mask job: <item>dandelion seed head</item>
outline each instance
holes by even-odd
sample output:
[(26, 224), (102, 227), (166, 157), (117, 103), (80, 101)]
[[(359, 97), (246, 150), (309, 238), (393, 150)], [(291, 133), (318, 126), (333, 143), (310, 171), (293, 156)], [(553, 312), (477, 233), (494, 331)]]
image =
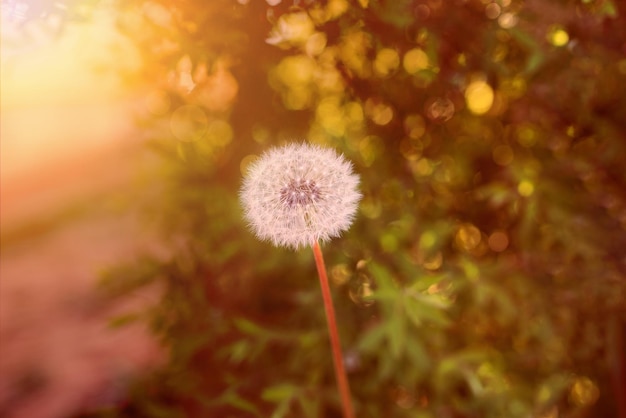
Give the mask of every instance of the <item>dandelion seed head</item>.
[(354, 218), (361, 195), (358, 190), (359, 178), (353, 171), (352, 164), (333, 149), (302, 143), (283, 146), (270, 149), (251, 165), (243, 181), (240, 193), (240, 198), (244, 211), (244, 215), (254, 233), (262, 240), (267, 240), (278, 246), (283, 246), (295, 249), (312, 245), (317, 241), (326, 241), (338, 236), (350, 226)]

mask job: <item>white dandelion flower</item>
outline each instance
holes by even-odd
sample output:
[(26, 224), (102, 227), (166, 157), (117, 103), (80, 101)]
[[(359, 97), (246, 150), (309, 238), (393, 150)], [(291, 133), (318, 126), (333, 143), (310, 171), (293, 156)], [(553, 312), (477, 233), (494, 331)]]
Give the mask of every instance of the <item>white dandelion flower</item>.
[(252, 164), (243, 182), (240, 195), (245, 217), (256, 235), (262, 240), (267, 240), (278, 246), (284, 246), (296, 249), (336, 237), (350, 227), (362, 194), (358, 191), (359, 177), (353, 173), (352, 164), (332, 149), (309, 144), (301, 143), (272, 148)]

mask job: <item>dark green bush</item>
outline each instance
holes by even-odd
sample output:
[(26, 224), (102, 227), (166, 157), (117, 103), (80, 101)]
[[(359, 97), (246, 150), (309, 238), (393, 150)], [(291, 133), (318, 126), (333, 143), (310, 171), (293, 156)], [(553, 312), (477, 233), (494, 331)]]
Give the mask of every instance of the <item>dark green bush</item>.
[(272, 145), (303, 138), (337, 148), (353, 161), (361, 178), (364, 197), (353, 229), (325, 247), (353, 395), (359, 417), (533, 417), (626, 416), (617, 401), (625, 389), (623, 336), (626, 307), (626, 98), (626, 7), (610, 0), (516, 1), (299, 1), (270, 6), (265, 2), (132, 0), (124, 2), (120, 23), (145, 54), (144, 79), (155, 85), (156, 97), (170, 104), (149, 122), (154, 149), (163, 157), (163, 175), (153, 179), (156, 189), (149, 212), (162, 228), (162, 243), (172, 251), (168, 260), (145, 260), (111, 271), (103, 284), (115, 295), (156, 281), (163, 289), (162, 299), (148, 312), (151, 328), (169, 352), (168, 363), (155, 375), (146, 377), (132, 392), (127, 416), (339, 417), (339, 404), (312, 253), (281, 250), (255, 240), (243, 222), (237, 194), (246, 162)]

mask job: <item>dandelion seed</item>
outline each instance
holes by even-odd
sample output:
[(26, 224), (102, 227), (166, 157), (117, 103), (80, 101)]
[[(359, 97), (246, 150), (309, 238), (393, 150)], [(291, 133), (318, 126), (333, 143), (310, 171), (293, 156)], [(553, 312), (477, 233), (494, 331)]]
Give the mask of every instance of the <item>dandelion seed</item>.
[(288, 145), (271, 149), (252, 164), (244, 180), (240, 194), (245, 216), (253, 231), (260, 239), (270, 241), (277, 246), (284, 246), (297, 249), (336, 237), (349, 228), (353, 220), (361, 195), (358, 190), (359, 178), (353, 171), (351, 163), (331, 149), (305, 143)]
[(358, 190), (359, 177), (353, 173), (351, 163), (331, 149), (303, 143), (288, 145), (271, 149), (252, 165), (243, 182), (240, 194), (245, 216), (256, 235), (263, 240), (268, 240), (278, 246), (290, 247), (296, 250), (304, 246), (312, 246), (319, 277), (330, 336), (333, 360), (343, 411), (344, 418), (354, 418), (349, 385), (345, 369), (328, 279), (319, 242), (335, 237), (351, 225), (361, 196)]

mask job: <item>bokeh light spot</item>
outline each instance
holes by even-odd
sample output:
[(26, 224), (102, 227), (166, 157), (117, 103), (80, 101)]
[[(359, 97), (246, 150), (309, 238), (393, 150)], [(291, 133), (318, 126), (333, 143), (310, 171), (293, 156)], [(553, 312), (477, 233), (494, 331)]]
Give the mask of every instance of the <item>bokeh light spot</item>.
[(247, 173), (248, 168), (250, 164), (256, 160), (259, 156), (254, 154), (251, 154), (247, 155), (243, 158), (242, 159), (240, 163), (240, 172), (244, 177)]
[(388, 253), (392, 253), (396, 251), (398, 247), (398, 240), (394, 233), (384, 233), (380, 238), (380, 244), (383, 251)]
[(286, 108), (296, 110), (300, 110), (308, 108), (312, 100), (312, 93), (309, 88), (301, 87), (294, 87), (286, 92), (283, 97), (284, 103)]
[(307, 13), (303, 12), (298, 12), (294, 13), (289, 13), (281, 16), (270, 34), (270, 37), (265, 41), (269, 44), (285, 47), (292, 45), (299, 45), (305, 43), (313, 33), (315, 29), (314, 24)]
[(429, 64), (429, 60), (427, 54), (422, 50), (418, 48), (409, 50), (404, 56), (403, 61), (403, 67), (406, 72), (410, 74), (415, 74), (420, 71), (428, 68)]
[(330, 269), (330, 276), (332, 281), (334, 285), (340, 286), (348, 282), (348, 281), (351, 276), (351, 272), (347, 265), (343, 263), (341, 263), (334, 266)]
[(429, 17), (431, 13), (431, 9), (425, 4), (419, 4), (415, 9), (414, 13), (417, 18), (421, 20), (425, 20)]
[(500, 17), (501, 9), (501, 8), (499, 4), (495, 3), (491, 3), (486, 6), (485, 11), (486, 16), (490, 19), (494, 19), (498, 18), (499, 15)]
[(443, 260), (443, 256), (441, 251), (437, 251), (437, 252), (429, 256), (424, 257), (422, 264), (423, 267), (428, 270), (436, 270), (440, 268), (442, 264)]
[(491, 53), (491, 59), (495, 62), (504, 62), (507, 57), (509, 53), (509, 45), (505, 43), (501, 43), (497, 45), (496, 45)]
[(364, 121), (364, 115), (363, 108), (360, 103), (356, 102), (351, 102), (345, 105), (345, 113), (348, 118), (353, 122), (358, 123)]
[(263, 144), (267, 142), (270, 138), (271, 134), (269, 130), (263, 126), (259, 125), (257, 125), (253, 127), (252, 132), (252, 137), (254, 141), (260, 144)]
[(306, 55), (296, 55), (284, 58), (277, 67), (277, 74), (281, 81), (288, 86), (300, 86), (309, 83), (312, 79), (315, 68), (315, 61)]
[(500, 15), (498, 19), (498, 24), (504, 29), (508, 29), (512, 28), (516, 26), (518, 22), (518, 18), (515, 14), (508, 12)]
[(359, 207), (364, 216), (370, 219), (376, 219), (381, 215), (382, 211), (382, 205), (380, 201), (367, 196), (363, 198), (363, 199)]
[(423, 147), (421, 143), (407, 138), (404, 138), (400, 143), (399, 147), (400, 151), (405, 159), (412, 161), (416, 161), (422, 156)]
[[(542, 384), (539, 388), (538, 393), (537, 391), (536, 398), (537, 402), (541, 403), (545, 403), (549, 401), (554, 395), (555, 390), (551, 386), (546, 384)], [(517, 349), (523, 350), (524, 348), (519, 338), (514, 337), (513, 341), (513, 345), (516, 350), (521, 351)]]
[(431, 248), (435, 245), (437, 240), (436, 235), (433, 231), (429, 231), (422, 234), (419, 241), (419, 245), (420, 249), (427, 250)]
[(479, 245), (481, 241), (481, 233), (479, 229), (475, 226), (471, 224), (467, 223), (461, 225), (457, 231), (455, 238), (455, 242), (459, 248), (465, 251), (470, 251)]
[(535, 130), (532, 125), (528, 124), (523, 124), (518, 126), (516, 130), (517, 136), (517, 140), (519, 144), (525, 147), (531, 147), (536, 143), (537, 139), (537, 134)]
[(494, 100), (494, 93), (492, 88), (484, 81), (478, 80), (470, 83), (465, 92), (465, 97), (468, 109), (473, 113), (479, 115), (483, 114), (489, 111), (493, 104)]
[(500, 85), (500, 91), (508, 97), (515, 99), (520, 97), (524, 95), (527, 88), (527, 84), (525, 78), (520, 76), (517, 76), (512, 78), (503, 80)]
[(543, 412), (539, 415), (537, 415), (537, 418), (559, 418), (560, 415), (559, 412), (558, 406), (554, 405), (553, 406), (549, 408)]
[(375, 136), (369, 136), (360, 141), (359, 146), (359, 151), (364, 164), (369, 167), (373, 163), (377, 156), (381, 151), (383, 147), (382, 141), (379, 137)]
[(507, 235), (504, 231), (495, 231), (489, 236), (488, 240), (488, 244), (490, 249), (495, 252), (502, 252), (508, 247), (509, 243), (509, 239)]
[(566, 129), (566, 133), (570, 138), (574, 138), (576, 136), (577, 132), (576, 126), (572, 125), (569, 125)]
[(233, 130), (229, 123), (223, 120), (220, 119), (212, 121), (208, 126), (207, 129), (207, 137), (210, 142), (214, 145), (221, 146), (221, 147), (225, 146), (232, 141), (233, 135)]
[(422, 177), (430, 175), (433, 171), (433, 167), (430, 161), (426, 158), (422, 158), (417, 161), (411, 162), (410, 166), (415, 176)]
[(388, 75), (394, 71), (398, 68), (400, 63), (400, 59), (398, 53), (394, 49), (388, 48), (383, 48), (378, 52), (374, 61), (373, 67), (376, 74), (383, 77)]
[(393, 392), (393, 397), (396, 404), (401, 408), (405, 409), (409, 409), (413, 408), (416, 402), (415, 398), (408, 390), (401, 386), (398, 386)]
[(382, 126), (387, 125), (393, 118), (393, 109), (388, 105), (384, 103), (378, 102), (378, 104), (375, 100), (369, 99), (366, 101), (365, 108), (366, 112), (372, 121), (376, 124)]
[(370, 278), (364, 274), (360, 273), (362, 274), (358, 274), (354, 281), (350, 285), (349, 291), (348, 293), (351, 300), (357, 305), (363, 307), (369, 307), (374, 303), (372, 286), (372, 282)]
[[(342, 15), (350, 8), (350, 4), (345, 0), (328, 0), (326, 7), (326, 11), (328, 19), (329, 20), (335, 19)], [(295, 1), (294, 4), (298, 4)]]
[(479, 279), (480, 271), (476, 264), (469, 262), (465, 262), (463, 265), (463, 269), (466, 276), (470, 281), (476, 281)]
[(408, 115), (405, 119), (405, 123), (404, 123), (406, 134), (412, 139), (419, 139), (424, 135), (426, 126), (423, 117), (414, 113), (413, 115)]
[(505, 166), (509, 165), (513, 161), (514, 157), (513, 151), (511, 147), (507, 145), (499, 145), (494, 148), (492, 154), (493, 159), (495, 163), (501, 166)]
[(343, 35), (340, 46), (339, 56), (349, 70), (354, 72), (360, 77), (368, 77), (370, 73), (370, 63), (367, 55), (371, 46), (371, 37), (363, 31), (351, 31)]
[(569, 41), (569, 36), (567, 32), (559, 25), (555, 25), (550, 28), (547, 34), (547, 40), (553, 45), (559, 47), (566, 45)]
[(337, 98), (331, 96), (322, 99), (317, 108), (316, 115), (319, 122), (326, 131), (332, 135), (337, 136), (342, 136), (345, 131), (345, 127), (346, 119), (343, 114), (340, 104)]
[(192, 94), (196, 103), (202, 105), (206, 110), (219, 112), (229, 110), (238, 94), (239, 86), (236, 77), (227, 69), (228, 65), (221, 59), (215, 64), (216, 68), (212, 73), (208, 74), (204, 64), (198, 65), (194, 74), (193, 79), (198, 83)]
[(455, 107), (453, 103), (450, 99), (442, 97), (432, 98), (426, 101), (425, 108), (425, 112), (427, 117), (431, 120), (435, 122), (440, 123), (446, 122), (452, 118), (455, 112)]
[(532, 195), (534, 191), (534, 187), (533, 183), (527, 180), (522, 180), (518, 185), (518, 192), (521, 196), (528, 197)]
[(577, 378), (572, 386), (569, 395), (570, 402), (576, 406), (583, 407), (593, 405), (597, 400), (599, 398), (600, 392), (597, 386), (587, 377)]
[(171, 116), (170, 121), (170, 125), (171, 131), (178, 140), (185, 142), (195, 141), (203, 137), (207, 133), (208, 121), (207, 116), (201, 107), (193, 105), (184, 105), (175, 110)]
[(343, 92), (345, 87), (344, 82), (340, 73), (335, 69), (324, 66), (315, 69), (315, 77), (314, 82), (316, 83), (320, 93), (339, 94)]
[(327, 42), (327, 38), (325, 33), (320, 32), (316, 32), (309, 37), (306, 42), (305, 46), (305, 50), (308, 56), (316, 56), (322, 53), (326, 46)]

